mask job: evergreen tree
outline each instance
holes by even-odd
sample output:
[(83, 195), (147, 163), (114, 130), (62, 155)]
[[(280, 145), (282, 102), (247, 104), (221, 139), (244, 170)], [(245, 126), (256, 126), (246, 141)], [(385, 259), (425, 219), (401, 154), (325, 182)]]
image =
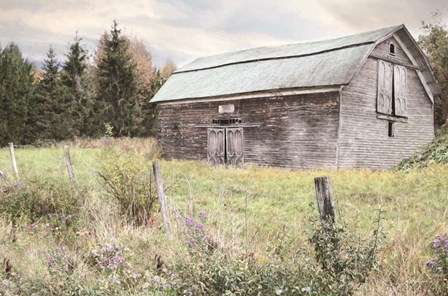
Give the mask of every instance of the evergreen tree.
[(34, 68), (32, 64), (23, 58), (18, 46), (14, 44), (10, 44), (2, 50), (0, 47), (0, 145), (5, 145), (10, 142), (25, 144), (30, 142), (29, 135), (27, 128), (27, 119), (29, 107), (29, 103), (33, 93), (34, 88), (33, 83), (33, 76)]
[(114, 136), (133, 136), (138, 135), (139, 127), (142, 121), (141, 107), (138, 98), (138, 89), (136, 79), (135, 65), (132, 61), (128, 48), (129, 44), (127, 39), (123, 36), (118, 28), (118, 24), (114, 21), (110, 34), (105, 34), (101, 42), (101, 52), (99, 56), (97, 67), (98, 93), (98, 97), (105, 105), (104, 117), (105, 123), (112, 127), (112, 132)]
[(31, 117), (34, 122), (34, 131), (38, 140), (54, 140), (58, 141), (71, 138), (76, 134), (73, 116), (74, 109), (73, 102), (67, 93), (68, 91), (62, 82), (59, 71), (59, 65), (52, 47), (50, 47), (43, 65), (43, 74), (37, 86), (35, 98), (33, 102), (32, 115)]
[(68, 96), (67, 101), (71, 101), (73, 105), (73, 122), (76, 135), (93, 137), (99, 135), (101, 128), (100, 123), (99, 105), (95, 98), (95, 94), (91, 67), (87, 64), (88, 52), (81, 43), (82, 39), (76, 36), (73, 43), (69, 46), (69, 51), (66, 55), (67, 59), (62, 68), (62, 80), (68, 91)]

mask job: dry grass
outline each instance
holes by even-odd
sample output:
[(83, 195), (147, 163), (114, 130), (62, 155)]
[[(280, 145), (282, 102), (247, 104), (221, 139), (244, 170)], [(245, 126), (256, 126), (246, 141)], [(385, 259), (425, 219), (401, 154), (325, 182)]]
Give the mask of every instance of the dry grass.
[[(202, 162), (180, 161), (162, 161), (162, 173), (165, 180), (174, 227), (180, 235), (169, 240), (163, 233), (159, 214), (153, 217), (152, 224), (145, 227), (135, 227), (128, 225), (120, 214), (117, 203), (106, 195), (94, 175), (101, 161), (101, 151), (106, 147), (115, 146), (124, 151), (135, 150), (146, 156), (146, 162), (159, 153), (154, 153), (155, 143), (153, 139), (108, 139), (93, 141), (77, 141), (72, 150), (72, 157), (79, 184), (88, 189), (79, 218), (79, 224), (71, 236), (56, 235), (48, 229), (43, 220), (36, 223), (19, 225), (15, 228), (6, 218), (0, 215), (0, 254), (11, 261), (15, 272), (38, 288), (50, 285), (61, 285), (53, 293), (73, 288), (69, 285), (78, 280), (79, 285), (120, 294), (155, 295), (162, 292), (156, 289), (150, 290), (139, 287), (110, 290), (110, 275), (97, 272), (83, 261), (83, 254), (94, 246), (112, 242), (116, 242), (130, 249), (127, 259), (131, 264), (133, 272), (141, 273), (145, 280), (157, 276), (155, 255), (160, 255), (164, 262), (164, 267), (171, 266), (188, 257), (182, 234), (184, 217), (197, 214), (201, 210), (207, 213), (208, 218), (206, 226), (219, 246), (228, 250), (254, 253), (258, 260), (270, 260), (264, 256), (266, 250), (282, 230), (302, 244), (306, 243), (306, 231), (308, 220), (316, 215), (313, 177), (328, 174), (333, 182), (338, 222), (347, 224), (349, 229), (363, 236), (369, 234), (374, 229), (373, 222), (378, 209), (385, 211), (383, 225), (387, 236), (381, 248), (380, 259), (381, 267), (359, 291), (357, 295), (430, 295), (431, 274), (424, 265), (430, 257), (428, 246), (435, 235), (448, 232), (448, 167), (441, 165), (433, 165), (425, 169), (402, 172), (393, 171), (349, 170), (338, 171), (316, 170), (295, 171), (286, 169), (268, 168), (247, 165), (243, 168), (219, 167), (212, 168)], [(62, 149), (58, 146), (53, 148), (28, 149), (17, 149), (17, 159), (22, 178), (26, 180), (38, 177), (66, 178)], [(67, 282), (62, 281), (64, 274), (57, 274), (48, 267), (45, 260), (49, 250), (59, 247), (76, 265)], [(0, 170), (7, 171), (11, 177), (7, 150), (2, 149), (0, 153)], [(9, 290), (0, 286), (0, 292)]]

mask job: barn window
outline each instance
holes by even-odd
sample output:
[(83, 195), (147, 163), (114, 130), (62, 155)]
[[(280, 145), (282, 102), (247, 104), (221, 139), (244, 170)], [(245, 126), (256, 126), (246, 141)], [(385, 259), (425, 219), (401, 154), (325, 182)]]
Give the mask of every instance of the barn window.
[(388, 137), (394, 137), (394, 122), (392, 121), (388, 121)]
[(407, 74), (405, 66), (396, 65), (379, 59), (378, 70), (378, 82), (377, 105), (377, 112), (384, 114), (402, 117), (407, 117), (407, 94), (406, 90), (407, 82)]
[(395, 55), (395, 44), (391, 42), (389, 45), (389, 54), (391, 55)]
[(242, 120), (239, 118), (229, 118), (227, 119), (214, 119), (212, 120), (212, 124), (224, 125), (228, 125), (242, 123)]

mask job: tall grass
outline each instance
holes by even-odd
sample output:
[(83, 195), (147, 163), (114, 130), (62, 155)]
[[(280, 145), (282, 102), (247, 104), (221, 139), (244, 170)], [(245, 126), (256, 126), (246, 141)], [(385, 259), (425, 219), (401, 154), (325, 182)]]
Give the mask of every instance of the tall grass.
[[(247, 165), (240, 169), (229, 167), (210, 167), (203, 162), (183, 161), (162, 161), (161, 166), (176, 236), (170, 239), (162, 231), (160, 214), (153, 213), (150, 223), (140, 226), (129, 224), (117, 201), (110, 197), (100, 182), (97, 173), (105, 163), (104, 151), (113, 147), (124, 154), (134, 150), (135, 160), (148, 170), (151, 158), (158, 156), (153, 140), (120, 140), (104, 139), (97, 142), (76, 142), (71, 150), (75, 172), (82, 195), (79, 199), (78, 219), (75, 227), (54, 232), (59, 222), (49, 212), (33, 219), (13, 220), (5, 209), (0, 215), (0, 253), (12, 266), (12, 271), (7, 273), (4, 266), (0, 271), (0, 293), (28, 295), (34, 292), (44, 294), (62, 295), (68, 291), (77, 291), (78, 295), (163, 295), (176, 293), (172, 286), (180, 282), (183, 272), (174, 277), (174, 271), (187, 271), (197, 263), (186, 242), (185, 218), (206, 215), (207, 219), (203, 223), (211, 237), (213, 248), (224, 250), (235, 259), (225, 266), (228, 272), (245, 266), (235, 254), (254, 259), (260, 266), (270, 266), (265, 272), (273, 271), (278, 262), (271, 255), (281, 250), (286, 257), (298, 251), (313, 252), (307, 245), (309, 234), (309, 220), (317, 216), (313, 177), (328, 174), (332, 180), (335, 198), (337, 220), (351, 232), (363, 237), (368, 236), (375, 227), (373, 223), (379, 208), (384, 212), (383, 228), (386, 234), (379, 253), (379, 271), (373, 274), (359, 290), (357, 295), (434, 295), (434, 280), (431, 270), (424, 265), (432, 257), (429, 244), (437, 234), (448, 234), (448, 168), (443, 165), (433, 165), (417, 170), (402, 171), (357, 169), (336, 171), (320, 170), (290, 170)], [(15, 149), (21, 178), (30, 185), (37, 184), (32, 180), (59, 180), (49, 182), (54, 186), (69, 186), (61, 145), (56, 147)], [(98, 268), (98, 264), (86, 259), (93, 250), (100, 252), (109, 244), (115, 247), (123, 263), (120, 268), (112, 270)], [(0, 149), (0, 170), (7, 172), (12, 182), (8, 150)], [(44, 196), (57, 191), (38, 184), (35, 190)], [(64, 205), (55, 204), (54, 214)], [(60, 232), (71, 232), (70, 237), (64, 237)], [(280, 272), (289, 268), (277, 264)], [(2, 198), (8, 197), (3, 191)], [(215, 261), (220, 264), (228, 261)]]

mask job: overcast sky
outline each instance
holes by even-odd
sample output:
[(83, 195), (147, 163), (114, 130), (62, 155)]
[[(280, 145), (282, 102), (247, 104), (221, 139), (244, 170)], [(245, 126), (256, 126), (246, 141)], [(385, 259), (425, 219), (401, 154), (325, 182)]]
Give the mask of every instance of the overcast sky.
[(26, 57), (33, 61), (42, 61), (50, 45), (54, 47), (61, 60), (77, 31), (88, 49), (93, 54), (101, 34), (109, 30), (115, 19), (126, 34), (137, 37), (143, 41), (152, 54), (156, 63), (160, 65), (164, 60), (169, 58), (179, 65), (183, 65), (196, 57), (229, 51), (261, 46), (277, 45), (337, 37), (399, 24), (405, 24), (416, 39), (421, 32), (421, 21), (431, 21), (431, 15), (438, 9), (441, 14), (440, 22), (448, 24), (448, 0), (309, 0), (126, 0), (0, 0), (0, 48), (11, 42), (17, 43)]

